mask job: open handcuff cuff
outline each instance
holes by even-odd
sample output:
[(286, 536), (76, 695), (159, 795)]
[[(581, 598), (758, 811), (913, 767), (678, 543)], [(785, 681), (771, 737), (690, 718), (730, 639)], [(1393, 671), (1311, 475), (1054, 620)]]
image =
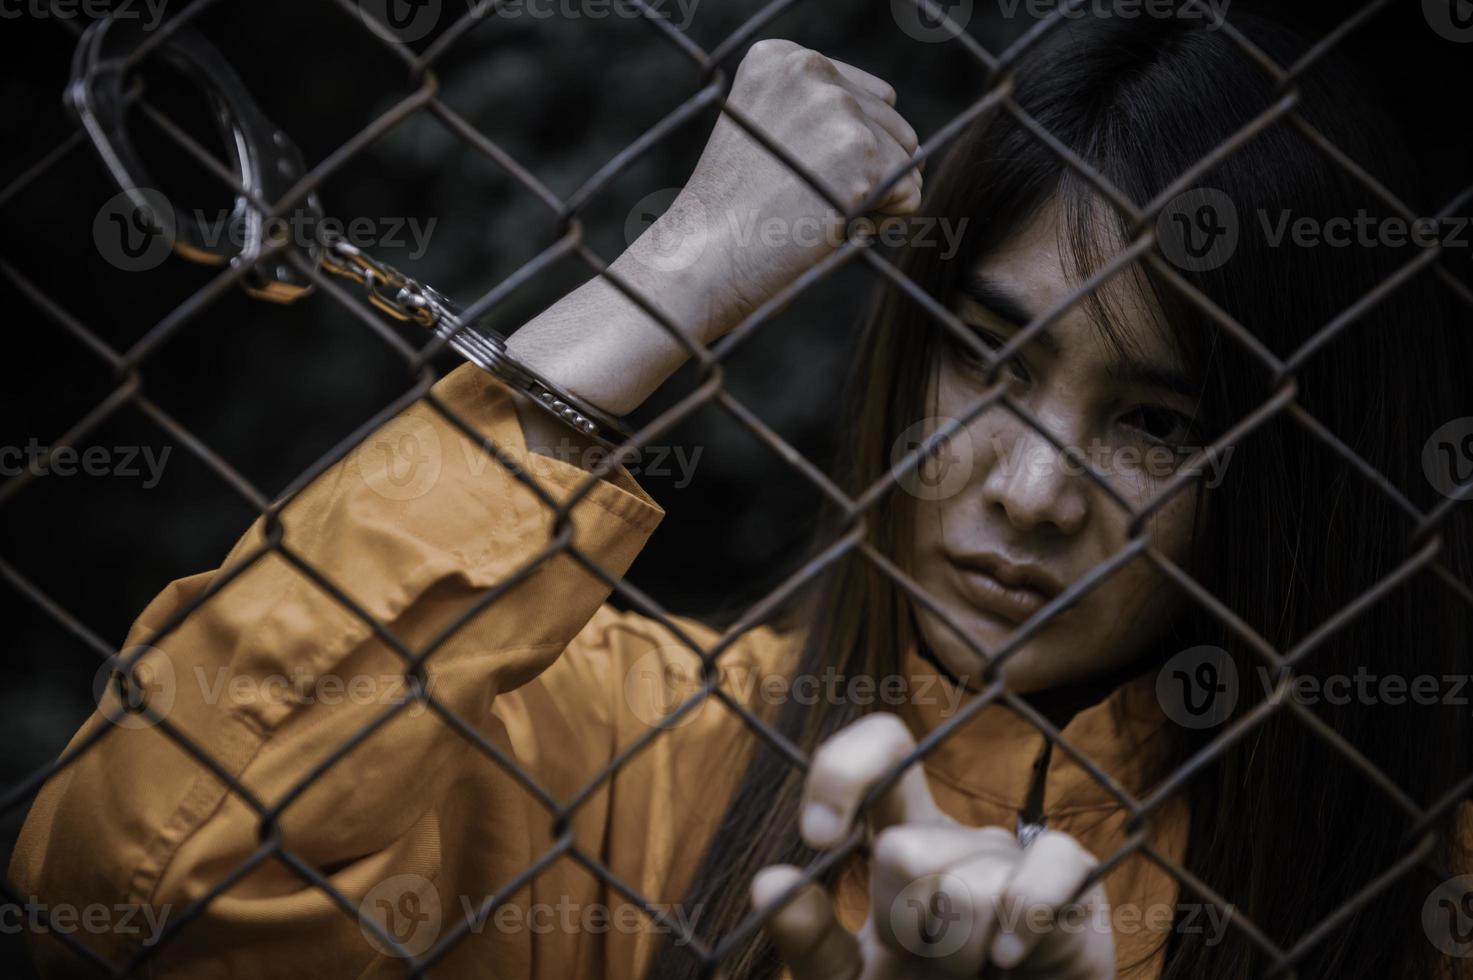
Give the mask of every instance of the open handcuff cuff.
[[(413, 322), (430, 330), (464, 358), (527, 396), (558, 419), (610, 449), (628, 441), (631, 433), (619, 421), (531, 369), (508, 352), (504, 338), (492, 329), (466, 324), (457, 305), (432, 288), (375, 259), (346, 241), (320, 233), (323, 210), (315, 191), (306, 195), (304, 209), (313, 221), (314, 242), (303, 249), (318, 269), (362, 284), (372, 305), (397, 320)], [(265, 117), (223, 55), (198, 34), (185, 27), (173, 32), (148, 54), (186, 76), (207, 96), (239, 186), (263, 202), (277, 201), (306, 172), (301, 153), (288, 136)], [(104, 18), (86, 29), (75, 53), (66, 99), (109, 173), (133, 206), (147, 214), (154, 210), (152, 186), (125, 128), (125, 111), (132, 95), (126, 87), (130, 57), (147, 36), (134, 22)], [(250, 266), (240, 282), (249, 296), (289, 304), (311, 293), (315, 285), (288, 262), (258, 261), (265, 250), (277, 243), (266, 239), (269, 218), (245, 194), (237, 193), (224, 234), (206, 235), (196, 218), (176, 212), (172, 221), (173, 251), (192, 262), (213, 266)]]

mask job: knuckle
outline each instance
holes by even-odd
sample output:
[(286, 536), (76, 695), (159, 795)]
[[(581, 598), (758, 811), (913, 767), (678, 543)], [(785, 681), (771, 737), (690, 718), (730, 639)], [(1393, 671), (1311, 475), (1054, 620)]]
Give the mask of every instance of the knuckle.
[(831, 61), (825, 56), (814, 50), (794, 45), (794, 49), (785, 53), (784, 61), (789, 70), (796, 74), (816, 76), (822, 78), (829, 78), (837, 73)]
[[(838, 85), (825, 85), (820, 89), (819, 100), (825, 109), (837, 112), (856, 116), (863, 111), (861, 104), (856, 96), (850, 91)], [(868, 131), (868, 127), (861, 124), (858, 128)]]
[(875, 733), (886, 740), (908, 745), (914, 742), (913, 736), (903, 720), (896, 714), (886, 711), (875, 711), (856, 722), (850, 728), (857, 729), (861, 726), (865, 726), (864, 730)]
[(857, 778), (856, 767), (856, 754), (851, 749), (849, 741), (843, 738), (843, 731), (818, 746), (814, 753), (809, 776), (810, 784), (819, 778), (830, 785), (849, 782)]
[(1086, 872), (1098, 866), (1099, 862), (1095, 855), (1087, 849), (1073, 836), (1060, 831), (1044, 831), (1035, 842), (1035, 847), (1044, 846), (1050, 856), (1055, 860), (1066, 862), (1068, 866)]
[(981, 841), (990, 847), (994, 847), (1004, 850), (1016, 850), (1018, 846), (1017, 839), (1014, 834), (999, 826), (991, 825), (977, 829), (977, 833)]
[(811, 784), (818, 780), (830, 787), (842, 787), (844, 791), (859, 792), (871, 781), (870, 771), (884, 754), (875, 749), (891, 745), (903, 746), (913, 744), (914, 740), (904, 722), (896, 715), (886, 712), (874, 712), (849, 724), (818, 745), (814, 751), (808, 779)]
[(752, 60), (765, 63), (777, 60), (795, 50), (801, 50), (796, 43), (788, 40), (775, 38), (769, 38), (757, 41), (749, 48), (744, 60)]
[(827, 124), (818, 131), (822, 142), (835, 162), (859, 160), (869, 165), (879, 154), (879, 141), (870, 128), (857, 119), (839, 114), (826, 114)]
[(873, 858), (880, 866), (910, 878), (919, 877), (934, 846), (928, 827), (901, 824), (888, 827), (875, 836), (872, 848)]

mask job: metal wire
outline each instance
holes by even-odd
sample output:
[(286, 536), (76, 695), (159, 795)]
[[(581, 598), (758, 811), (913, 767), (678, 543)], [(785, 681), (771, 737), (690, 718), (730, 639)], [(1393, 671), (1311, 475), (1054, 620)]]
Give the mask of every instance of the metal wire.
[[(986, 409), (1003, 407), (1073, 460), (1130, 519), (1129, 544), (1048, 604), (999, 649), (984, 651), (951, 624), (976, 654), (1002, 666), (1050, 620), (1132, 558), (1145, 558), (1259, 654), (1278, 682), (1272, 695), (1230, 724), (1143, 800), (1134, 796), (998, 678), (957, 715), (929, 733), (867, 798), (873, 800), (980, 711), (1004, 703), (1107, 789), (1129, 816), (1130, 839), (1091, 875), (1092, 884), (1134, 853), (1154, 862), (1187, 890), (1227, 911), (1227, 899), (1147, 841), (1150, 818), (1225, 749), (1280, 712), (1292, 712), (1408, 814), (1416, 842), (1401, 862), (1359, 890), (1312, 934), (1283, 949), (1241, 912), (1229, 917), (1279, 975), (1287, 975), (1320, 938), (1398, 878), (1433, 863), (1431, 825), (1473, 788), (1473, 775), (1432, 808), (1422, 808), (1348, 742), (1287, 693), (1297, 666), (1331, 635), (1416, 571), (1430, 568), (1472, 600), (1441, 561), (1440, 523), (1456, 500), (1424, 513), (1299, 404), (1295, 373), (1399, 282), (1430, 264), (1439, 282), (1473, 310), (1473, 295), (1425, 249), (1281, 360), (1155, 254), (1157, 217), (1169, 202), (1233, 152), (1278, 121), (1287, 122), (1396, 214), (1411, 221), (1413, 211), (1327, 140), (1298, 111), (1297, 79), (1391, 0), (1369, 2), (1290, 66), (1280, 66), (1225, 22), (1217, 25), (1278, 84), (1279, 98), (1150, 201), (1136, 204), (1048, 131), (1012, 97), (1014, 66), (1085, 0), (1062, 5), (998, 55), (957, 29), (955, 40), (987, 72), (986, 92), (923, 145), (921, 159), (934, 156), (984, 111), (1006, 112), (1126, 217), (1130, 239), (1119, 255), (990, 358), (996, 379), (1005, 361), (1119, 271), (1145, 261), (1269, 370), (1276, 382), (1263, 402), (1194, 458), (1143, 508), (1132, 507), (1108, 480), (996, 384), (966, 415), (909, 452), (862, 494), (850, 497), (737, 399), (723, 384), (723, 362), (795, 295), (856, 260), (895, 285), (964, 344), (973, 344), (970, 330), (874, 249), (849, 240), (708, 349), (694, 343), (585, 245), (579, 214), (622, 171), (681, 124), (721, 100), (730, 83), (720, 64), (796, 1), (773, 0), (708, 53), (642, 0), (630, 0), (648, 25), (698, 68), (699, 89), (563, 199), (441, 99), (434, 67), (498, 2), (480, 0), (419, 54), (385, 29), (374, 29), (351, 0), (332, 0), (344, 12), (343, 30), (362, 30), (409, 68), (402, 99), (298, 180), (278, 201), (262, 201), (223, 164), (140, 97), (139, 106), (183, 150), (263, 214), (286, 215), (386, 131), (415, 115), (429, 114), (546, 206), (557, 241), (465, 311), (469, 322), (566, 255), (575, 255), (634, 302), (686, 349), (702, 372), (697, 388), (634, 435), (627, 448), (638, 449), (710, 403), (780, 456), (849, 517), (849, 531), (805, 564), (706, 648), (655, 600), (600, 566), (574, 539), (569, 516), (574, 506), (621, 461), (610, 456), (561, 504), (509, 456), (435, 397), (430, 360), (447, 342), (438, 336), (416, 350), (383, 324), (359, 296), (334, 284), (293, 250), (267, 250), (263, 262), (281, 255), (399, 354), (414, 385), (306, 469), (275, 501), (143, 393), (142, 372), (157, 348), (239, 284), (250, 267), (226, 268), (125, 350), (115, 349), (2, 258), (0, 276), (114, 374), (114, 390), (46, 452), (73, 446), (126, 406), (159, 425), (238, 494), (263, 521), (264, 540), (164, 623), (151, 641), (159, 644), (257, 561), (274, 554), (315, 584), (399, 657), (411, 697), (393, 706), (318, 763), (275, 803), (259, 799), (204, 749), (146, 702), (138, 710), (257, 815), (259, 847), (170, 921), (155, 944), (123, 964), (110, 964), (72, 933), (51, 928), (53, 935), (104, 976), (135, 974), (219, 896), (269, 860), (285, 865), (358, 922), (359, 908), (308, 861), (287, 847), (279, 831), (282, 813), (356, 747), (412, 705), (425, 705), (475, 749), (516, 779), (546, 810), (555, 841), (543, 855), (479, 904), (480, 916), (499, 907), (556, 860), (570, 857), (677, 937), (708, 965), (718, 964), (763, 924), (758, 914), (711, 947), (576, 843), (572, 818), (617, 772), (664, 734), (655, 726), (621, 750), (567, 800), (560, 800), (473, 725), (435, 697), (424, 668), (455, 633), (556, 555), (573, 557), (632, 608), (662, 625), (702, 661), (704, 683), (670, 714), (677, 719), (715, 697), (794, 766), (807, 767), (806, 754), (718, 685), (719, 658), (773, 609), (847, 554), (860, 554), (916, 602), (945, 617), (921, 586), (867, 542), (866, 524), (872, 510), (939, 441)], [(479, 446), (555, 515), (552, 536), (542, 549), (417, 650), (410, 646), (293, 548), (279, 517), (295, 497), (384, 423), (422, 400)], [(1403, 563), (1291, 650), (1277, 650), (1154, 546), (1145, 524), (1225, 448), (1281, 416), (1300, 426), (1405, 511), (1415, 524)], [(0, 557), (0, 577), (126, 678), (137, 657), (112, 647)], [(11, 813), (113, 731), (107, 727), (4, 792), (0, 810)], [(393, 935), (370, 923), (384, 947), (401, 951), (408, 975), (424, 975), (466, 935), (468, 920), (447, 931), (429, 951), (412, 957)], [(1, 206), (87, 143), (76, 130), (0, 191)], [(128, 60), (134, 65), (220, 1), (202, 0), (177, 13)], [(723, 104), (724, 114), (827, 198), (816, 178), (737, 110)], [(0, 484), (0, 507), (9, 503), (34, 480), (33, 470)], [(808, 870), (817, 877), (847, 859), (858, 843), (827, 853)], [(897, 171), (849, 216), (862, 214), (904, 175)], [(1473, 195), (1471, 186), (1441, 210), (1450, 214)], [(11, 901), (25, 902), (8, 881), (0, 888)], [(76, 21), (62, 17), (52, 22), (80, 34)]]

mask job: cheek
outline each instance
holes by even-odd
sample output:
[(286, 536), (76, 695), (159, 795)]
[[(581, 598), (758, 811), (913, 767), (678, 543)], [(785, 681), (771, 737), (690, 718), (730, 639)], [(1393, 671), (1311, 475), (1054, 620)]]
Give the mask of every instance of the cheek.
[(1153, 547), (1176, 564), (1185, 565), (1188, 559), (1198, 508), (1197, 494), (1189, 487), (1180, 492), (1162, 508), (1148, 525)]
[[(1187, 600), (1179, 588), (1148, 558), (1140, 556), (1123, 565), (1095, 591), (1090, 607), (1095, 614), (1088, 617), (1100, 634), (1110, 638), (1104, 645), (1104, 654), (1114, 667), (1130, 661), (1157, 642), (1181, 612)], [(1147, 526), (1151, 548), (1177, 566), (1186, 566), (1190, 550), (1196, 507), (1193, 493), (1187, 489), (1161, 508)], [(1122, 517), (1118, 534), (1119, 548), (1128, 545), (1128, 521)]]

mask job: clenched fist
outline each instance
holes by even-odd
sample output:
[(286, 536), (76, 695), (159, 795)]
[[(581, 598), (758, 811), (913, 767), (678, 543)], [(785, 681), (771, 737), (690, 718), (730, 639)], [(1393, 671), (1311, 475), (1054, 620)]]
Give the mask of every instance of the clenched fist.
[[(726, 102), (829, 192), (838, 208), (723, 112), (690, 178), (666, 212), (631, 246), (630, 255), (663, 272), (686, 272), (664, 286), (681, 289), (679, 282), (704, 291), (711, 305), (723, 312), (711, 334), (721, 332), (836, 248), (845, 239), (846, 216), (866, 212), (901, 216), (913, 212), (921, 201), (922, 177), (912, 158), (918, 149), (917, 133), (895, 109), (896, 91), (882, 79), (789, 41), (772, 39), (755, 43), (739, 65)], [(894, 177), (899, 177), (883, 194), (878, 190)]]

